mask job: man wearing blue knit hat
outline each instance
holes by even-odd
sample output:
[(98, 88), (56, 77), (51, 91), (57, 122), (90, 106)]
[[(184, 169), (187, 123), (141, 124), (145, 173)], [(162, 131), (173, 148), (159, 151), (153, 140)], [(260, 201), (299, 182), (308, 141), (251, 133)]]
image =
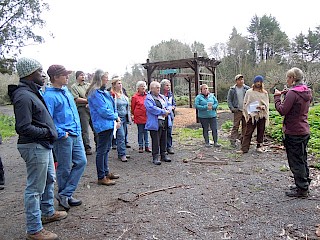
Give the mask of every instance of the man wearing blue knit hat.
[(263, 83), (264, 79), (261, 75), (257, 75), (253, 80), (253, 84), (251, 89), (247, 90), (244, 98), (243, 107), (243, 114), (245, 118), (246, 122), (246, 129), (244, 137), (242, 142), (241, 149), (238, 153), (246, 153), (249, 151), (252, 134), (257, 127), (257, 142), (256, 151), (260, 153), (264, 152), (262, 145), (263, 145), (264, 134), (266, 126), (268, 126), (269, 122), (269, 101), (268, 92), (264, 89), (264, 85)]
[(59, 238), (56, 234), (48, 231), (43, 228), (43, 224), (63, 219), (67, 217), (66, 211), (55, 211), (54, 206), (54, 189), (55, 175), (53, 158), (52, 153), (53, 143), (57, 138), (58, 135), (53, 121), (49, 113), (43, 98), (39, 91), (44, 84), (41, 64), (36, 60), (29, 58), (22, 58), (17, 61), (16, 67), (20, 80), (19, 85), (8, 85), (8, 93), (14, 106), (15, 120), (16, 120), (15, 127), (17, 134), (19, 135), (17, 147), (26, 164), (27, 172), (27, 184), (24, 195), (24, 200), (26, 219), (26, 230), (27, 234), (26, 239), (32, 240), (37, 239), (53, 240)]

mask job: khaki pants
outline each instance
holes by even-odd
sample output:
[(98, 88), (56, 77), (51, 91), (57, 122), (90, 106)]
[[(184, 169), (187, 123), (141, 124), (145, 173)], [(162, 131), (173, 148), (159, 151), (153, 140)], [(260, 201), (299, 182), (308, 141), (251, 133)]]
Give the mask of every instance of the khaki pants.
[[(236, 139), (242, 139), (245, 133), (246, 127), (246, 122), (244, 117), (242, 111), (238, 111), (234, 113), (233, 114), (233, 127), (231, 131), (230, 140), (231, 143), (235, 143)], [(239, 129), (241, 123), (241, 136), (239, 133)]]

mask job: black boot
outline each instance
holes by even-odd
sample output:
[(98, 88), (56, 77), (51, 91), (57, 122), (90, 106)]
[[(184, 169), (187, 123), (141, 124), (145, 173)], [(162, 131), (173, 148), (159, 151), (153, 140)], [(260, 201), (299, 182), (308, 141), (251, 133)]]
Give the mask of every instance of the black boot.
[(4, 185), (5, 183), (5, 179), (3, 166), (2, 161), (0, 156), (0, 185)]
[(285, 192), (286, 196), (291, 197), (303, 198), (307, 198), (309, 194), (309, 191), (307, 190), (302, 189), (298, 188), (297, 188), (295, 189), (294, 189), (288, 192)]

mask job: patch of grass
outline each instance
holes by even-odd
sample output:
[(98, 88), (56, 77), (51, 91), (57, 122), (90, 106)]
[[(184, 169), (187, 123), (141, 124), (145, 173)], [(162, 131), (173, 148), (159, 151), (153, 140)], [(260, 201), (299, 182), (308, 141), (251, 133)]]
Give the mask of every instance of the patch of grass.
[(233, 121), (229, 120), (228, 120), (224, 122), (221, 126), (222, 129), (226, 132), (230, 131), (233, 126)]
[(219, 110), (229, 110), (228, 104), (225, 102), (221, 102), (220, 104), (219, 102), (218, 109)]
[(0, 115), (0, 132), (2, 136), (3, 139), (5, 139), (15, 135), (16, 134), (15, 129), (15, 118), (13, 117), (1, 114)]
[(203, 138), (202, 133), (202, 128), (197, 129), (183, 128), (176, 128), (175, 131), (176, 135), (177, 134), (179, 141), (183, 142), (188, 141), (194, 139), (199, 139)]
[(286, 165), (282, 165), (282, 167), (281, 165), (279, 170), (283, 172), (289, 171), (289, 167)]

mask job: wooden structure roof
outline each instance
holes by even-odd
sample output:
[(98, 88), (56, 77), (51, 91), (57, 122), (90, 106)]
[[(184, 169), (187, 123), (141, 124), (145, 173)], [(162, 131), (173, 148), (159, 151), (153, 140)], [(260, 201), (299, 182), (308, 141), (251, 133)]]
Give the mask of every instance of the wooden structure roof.
[[(213, 59), (215, 58), (198, 57), (196, 52), (194, 53), (194, 57), (192, 58), (173, 60), (168, 61), (150, 62), (148, 58), (145, 64), (141, 64), (147, 71), (147, 75), (148, 87), (152, 80), (152, 75), (155, 70), (178, 69), (193, 69), (195, 95), (199, 94), (199, 88), (201, 81), (200, 74), (201, 76), (200, 69), (202, 67), (206, 67), (212, 75), (212, 86), (216, 92), (216, 80), (215, 71), (216, 67), (220, 64), (220, 61)], [(189, 104), (192, 108), (191, 99), (191, 82), (193, 77), (190, 77), (190, 73), (188, 79), (182, 74), (175, 74), (175, 77), (184, 77), (189, 83)]]

